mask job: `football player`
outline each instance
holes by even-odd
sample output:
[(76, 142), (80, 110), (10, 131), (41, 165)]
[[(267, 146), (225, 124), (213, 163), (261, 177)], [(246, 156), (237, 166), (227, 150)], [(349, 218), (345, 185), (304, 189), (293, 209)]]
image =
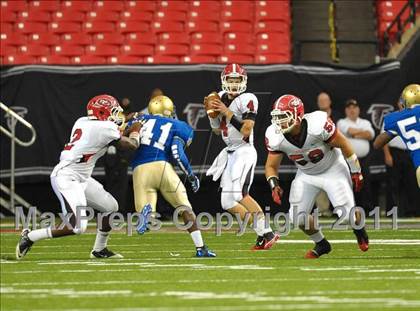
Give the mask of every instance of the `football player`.
[[(134, 194), (136, 210), (142, 214), (145, 220), (156, 209), (157, 197), (157, 190), (175, 208), (181, 207), (185, 209), (182, 214), (185, 224), (193, 224), (188, 230), (195, 245), (197, 257), (216, 257), (215, 253), (207, 248), (203, 241), (201, 233), (197, 228), (195, 215), (188, 199), (185, 187), (176, 173), (171, 163), (174, 161), (186, 175), (194, 192), (198, 192), (200, 185), (199, 180), (194, 174), (184, 150), (192, 141), (194, 130), (183, 121), (174, 119), (174, 105), (170, 98), (163, 95), (159, 95), (152, 98), (147, 106), (149, 114), (139, 117), (144, 124), (140, 133), (141, 137), (141, 145), (137, 150), (132, 161)], [(141, 235), (147, 228), (147, 222), (139, 223), (137, 230)]]
[(399, 135), (405, 143), (410, 152), (413, 163), (416, 169), (416, 176), (419, 188), (420, 188), (420, 84), (412, 84), (403, 89), (399, 102), (399, 107), (400, 111), (387, 114), (384, 119), (384, 128), (385, 132), (379, 135), (374, 142), (374, 147), (377, 149), (381, 148), (394, 138), (395, 136)]
[[(337, 214), (347, 221), (355, 216), (355, 224), (359, 225), (361, 220), (361, 213), (357, 210), (351, 213), (352, 209), (355, 205), (352, 184), (356, 192), (361, 190), (363, 179), (359, 162), (349, 142), (337, 129), (335, 125), (327, 116), (325, 112), (320, 111), (304, 114), (304, 105), (298, 97), (291, 95), (283, 95), (275, 101), (271, 114), (272, 124), (266, 129), (266, 145), (269, 152), (265, 167), (265, 174), (272, 191), (273, 201), (280, 205), (282, 193), (279, 183), (278, 174), (279, 165), (285, 155), (295, 163), (298, 169), (295, 177), (292, 183), (289, 197), (290, 205), (289, 215), (291, 223), (299, 226), (315, 243), (315, 247), (306, 253), (306, 258), (317, 258), (331, 251), (331, 247), (320, 230), (316, 230), (313, 217), (310, 213), (316, 197), (320, 190), (324, 190), (333, 206), (339, 209)], [(367, 251), (369, 241), (365, 229), (353, 230), (357, 238), (359, 248), (363, 251)], [(309, 227), (305, 226), (305, 219), (309, 219)]]
[(223, 149), (206, 175), (213, 175), (213, 180), (217, 181), (221, 177), (221, 207), (234, 215), (239, 215), (243, 220), (248, 213), (254, 217), (254, 229), (257, 234), (256, 244), (252, 247), (253, 250), (263, 250), (271, 248), (280, 236), (274, 233), (270, 227), (265, 224), (265, 217), (260, 206), (248, 193), (253, 180), (257, 157), (257, 153), (253, 143), (253, 130), (258, 109), (258, 98), (252, 93), (246, 92), (247, 84), (247, 73), (239, 64), (228, 64), (221, 73), (222, 91), (218, 92), (218, 97), (213, 96), (204, 98), (204, 104), (220, 114), (213, 118), (209, 115), (210, 124), (214, 133), (221, 136), (227, 147)]
[(139, 133), (141, 126), (139, 122), (132, 126), (127, 137), (121, 135), (121, 128), (124, 123), (123, 110), (116, 99), (109, 95), (99, 95), (92, 98), (87, 105), (87, 116), (79, 118), (75, 123), (71, 131), (70, 142), (65, 145), (60, 157), (60, 161), (55, 167), (51, 175), (51, 185), (61, 204), (62, 213), (69, 218), (70, 226), (65, 226), (61, 229), (46, 228), (34, 230), (24, 229), (16, 249), (16, 258), (20, 259), (25, 256), (35, 242), (43, 239), (60, 237), (84, 233), (88, 223), (87, 219), (83, 219), (86, 215), (86, 207), (89, 206), (101, 213), (102, 218), (98, 217), (98, 229), (95, 243), (90, 255), (91, 258), (122, 258), (123, 256), (107, 249), (107, 243), (111, 229), (109, 221), (109, 215), (118, 210), (118, 203), (111, 194), (104, 190), (103, 186), (91, 176), (97, 160), (105, 154), (108, 146), (112, 144), (119, 148), (135, 150), (139, 144)]

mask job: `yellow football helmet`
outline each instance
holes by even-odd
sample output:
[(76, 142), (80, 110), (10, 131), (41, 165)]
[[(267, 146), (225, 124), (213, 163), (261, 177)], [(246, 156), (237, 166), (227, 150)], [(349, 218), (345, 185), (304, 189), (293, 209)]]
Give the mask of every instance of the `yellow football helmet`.
[(172, 117), (174, 112), (174, 105), (172, 101), (169, 97), (163, 95), (159, 95), (151, 99), (148, 105), (148, 112), (153, 115), (159, 115), (167, 117)]
[(400, 104), (401, 104), (403, 108), (412, 108), (417, 105), (420, 105), (420, 85), (418, 84), (411, 84), (407, 86), (406, 86), (403, 91), (400, 98)]

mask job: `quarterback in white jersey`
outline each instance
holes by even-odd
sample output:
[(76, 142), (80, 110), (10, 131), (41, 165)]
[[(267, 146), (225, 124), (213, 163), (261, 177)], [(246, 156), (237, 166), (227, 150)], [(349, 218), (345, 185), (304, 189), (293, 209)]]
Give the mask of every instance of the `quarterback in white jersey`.
[(221, 197), (221, 204), (223, 209), (244, 219), (249, 214), (256, 216), (254, 220), (254, 229), (258, 235), (256, 244), (252, 250), (270, 249), (280, 236), (273, 233), (270, 227), (265, 227), (265, 217), (260, 206), (248, 193), (252, 182), (257, 159), (257, 153), (253, 144), (253, 129), (258, 109), (258, 99), (254, 94), (246, 92), (247, 75), (244, 69), (238, 64), (228, 64), (221, 74), (222, 91), (217, 94), (213, 93), (204, 99), (209, 118), (211, 127), (216, 134), (221, 135), (227, 147), (222, 150), (207, 173), (207, 175), (213, 175), (213, 180), (217, 181), (221, 175), (220, 187), (222, 188)]
[[(274, 104), (272, 112), (272, 124), (266, 129), (266, 145), (269, 152), (265, 169), (266, 178), (271, 187), (273, 199), (277, 204), (281, 204), (282, 190), (279, 185), (278, 169), (284, 155), (294, 162), (298, 169), (296, 176), (292, 183), (289, 197), (290, 205), (289, 215), (291, 223), (296, 223), (316, 244), (314, 249), (307, 252), (306, 258), (316, 258), (331, 251), (331, 246), (320, 231), (315, 228), (311, 213), (315, 199), (320, 190), (325, 191), (334, 207), (338, 209), (338, 213), (345, 221), (349, 221), (350, 215), (355, 215), (355, 225), (359, 224), (361, 220), (360, 211), (356, 210), (354, 214), (350, 212), (355, 206), (352, 188), (352, 180), (355, 191), (359, 192), (362, 186), (363, 178), (358, 160), (349, 142), (337, 129), (334, 123), (330, 120), (325, 112), (320, 111), (304, 114), (304, 106), (300, 99), (292, 95), (282, 95)], [(368, 237), (364, 228), (354, 230), (361, 251), (368, 251)], [(305, 226), (304, 219), (308, 215), (309, 227)]]
[(122, 136), (120, 129), (124, 122), (124, 116), (117, 100), (109, 95), (98, 95), (90, 100), (87, 106), (87, 117), (81, 117), (75, 123), (72, 130), (69, 143), (65, 145), (60, 157), (60, 161), (55, 167), (51, 175), (51, 181), (52, 187), (60, 202), (63, 215), (69, 216), (69, 224), (62, 229), (46, 228), (35, 230), (24, 229), (16, 249), (16, 256), (19, 260), (29, 251), (35, 241), (44, 239), (84, 233), (87, 227), (86, 206), (91, 207), (102, 214), (98, 219), (98, 230), (94, 246), (90, 256), (94, 258), (122, 258), (122, 256), (107, 249), (107, 242), (111, 228), (109, 221), (109, 215), (118, 210), (118, 204), (111, 194), (104, 190), (103, 186), (91, 176), (97, 160), (105, 153), (109, 144), (115, 144), (120, 148), (135, 150), (139, 145), (139, 131), (141, 127), (141, 122), (130, 129), (129, 137)]

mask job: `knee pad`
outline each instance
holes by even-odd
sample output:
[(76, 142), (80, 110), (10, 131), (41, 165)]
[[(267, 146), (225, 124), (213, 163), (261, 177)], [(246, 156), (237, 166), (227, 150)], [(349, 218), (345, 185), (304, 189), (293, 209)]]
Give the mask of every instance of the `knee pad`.
[(233, 207), (238, 204), (238, 201), (235, 200), (234, 193), (230, 192), (224, 192), (222, 189), (221, 200), (222, 209), (227, 210)]

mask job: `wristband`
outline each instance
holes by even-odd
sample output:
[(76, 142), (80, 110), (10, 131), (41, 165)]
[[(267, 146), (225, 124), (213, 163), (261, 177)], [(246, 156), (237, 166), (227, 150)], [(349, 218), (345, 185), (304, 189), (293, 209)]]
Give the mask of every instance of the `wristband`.
[(234, 115), (233, 115), (230, 121), (230, 124), (233, 124), (231, 125), (240, 132), (242, 127), (242, 122)]
[(129, 135), (129, 138), (135, 140), (138, 146), (140, 143), (140, 133), (135, 131), (133, 133), (132, 131)]
[(346, 158), (346, 161), (349, 166), (351, 174), (352, 173), (360, 173), (361, 171), (361, 167), (358, 159), (356, 155), (357, 154), (352, 154), (350, 157)]
[(279, 186), (279, 180), (277, 176), (271, 176), (267, 178), (267, 182), (269, 183), (271, 189), (273, 189), (278, 186)]

